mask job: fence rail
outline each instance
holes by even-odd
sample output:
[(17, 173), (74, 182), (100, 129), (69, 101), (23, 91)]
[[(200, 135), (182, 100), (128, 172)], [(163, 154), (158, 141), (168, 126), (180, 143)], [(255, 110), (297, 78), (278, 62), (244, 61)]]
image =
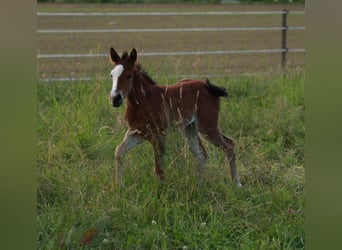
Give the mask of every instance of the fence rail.
[[(197, 55), (208, 55), (231, 54), (242, 54), (265, 53), (273, 53), (294, 52), (301, 53), (305, 52), (305, 48), (297, 48), (293, 49), (270, 49), (248, 50), (230, 50), (208, 51), (184, 51), (162, 52), (140, 52), (138, 56), (176, 56)], [(92, 53), (90, 54), (45, 54), (37, 55), (37, 59), (50, 58), (48, 59), (67, 58), (80, 58), (103, 57), (108, 57), (108, 53)]]
[(294, 30), (305, 30), (305, 26), (296, 26), (292, 27), (227, 27), (207, 28), (203, 27), (187, 28), (151, 28), (129, 29), (41, 29), (37, 30), (37, 33), (133, 33), (140, 32), (144, 33), (159, 32), (157, 33), (164, 32), (202, 32), (225, 31), (271, 31)]
[[(283, 10), (281, 11), (219, 11), (197, 12), (38, 12), (36, 16), (94, 16), (170, 16), (175, 15), (179, 16), (186, 15), (281, 15), (287, 12)], [(290, 14), (300, 15), (304, 15), (306, 11), (291, 11)]]

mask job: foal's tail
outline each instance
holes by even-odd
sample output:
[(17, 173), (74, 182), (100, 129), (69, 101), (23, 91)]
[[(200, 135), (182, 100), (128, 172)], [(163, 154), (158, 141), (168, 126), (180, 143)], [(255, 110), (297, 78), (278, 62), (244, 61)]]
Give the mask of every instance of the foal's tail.
[(219, 87), (214, 85), (210, 82), (208, 78), (206, 78), (205, 81), (207, 85), (207, 88), (210, 93), (211, 94), (216, 97), (221, 97), (219, 96), (227, 97), (228, 95), (228, 94), (227, 90), (223, 87)]

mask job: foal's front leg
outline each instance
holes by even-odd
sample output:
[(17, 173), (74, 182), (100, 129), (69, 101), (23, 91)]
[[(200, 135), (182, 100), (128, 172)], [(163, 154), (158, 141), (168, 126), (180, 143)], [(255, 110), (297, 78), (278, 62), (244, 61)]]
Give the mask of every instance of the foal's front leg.
[(123, 186), (124, 184), (123, 178), (123, 174), (124, 170), (123, 171), (124, 158), (126, 153), (137, 145), (143, 142), (143, 140), (139, 135), (139, 131), (135, 130), (128, 129), (123, 140), (120, 145), (117, 146), (115, 150), (116, 170), (116, 184)]
[(154, 153), (155, 162), (155, 166), (154, 171), (155, 169), (155, 173), (162, 181), (165, 177), (165, 176), (163, 168), (163, 158), (165, 151), (165, 138), (166, 138), (165, 134), (157, 134), (159, 135), (154, 135), (150, 140), (151, 143), (153, 147)]

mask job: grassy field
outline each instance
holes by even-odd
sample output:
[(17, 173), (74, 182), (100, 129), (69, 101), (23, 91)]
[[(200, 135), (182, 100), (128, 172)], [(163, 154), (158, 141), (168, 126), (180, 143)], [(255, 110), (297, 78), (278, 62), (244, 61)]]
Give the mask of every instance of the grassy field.
[[(153, 174), (153, 148), (147, 143), (139, 146), (128, 154), (125, 164), (125, 189), (119, 189), (113, 184), (114, 170), (114, 149), (121, 141), (127, 128), (123, 117), (124, 107), (113, 109), (108, 101), (108, 94), (111, 88), (109, 73), (111, 66), (107, 58), (58, 60), (38, 60), (38, 77), (72, 77), (92, 76), (94, 80), (83, 82), (39, 82), (38, 88), (37, 231), (38, 249), (285, 249), (303, 249), (305, 241), (304, 226), (304, 186), (305, 182), (304, 163), (304, 85), (303, 54), (296, 54), (293, 59), (289, 54), (289, 69), (287, 75), (277, 74), (281, 55), (216, 56), (154, 57), (138, 57), (139, 61), (155, 80), (163, 84), (175, 83), (182, 76), (192, 74), (203, 76), (209, 75), (212, 82), (228, 89), (229, 97), (221, 99), (221, 112), (220, 125), (225, 134), (235, 139), (238, 166), (244, 188), (238, 189), (231, 183), (228, 165), (223, 154), (205, 141), (209, 157), (208, 168), (203, 185), (197, 184), (193, 157), (177, 129), (171, 129), (167, 138), (166, 171), (167, 179), (161, 183)], [(270, 38), (259, 34), (234, 34), (229, 32), (216, 34), (179, 34), (175, 36), (164, 34), (148, 39), (141, 34), (133, 39), (126, 34), (108, 35), (57, 36), (39, 35), (37, 41), (38, 53), (107, 53), (108, 47), (113, 45), (118, 51), (129, 50), (134, 46), (140, 51), (213, 50), (243, 48), (262, 48), (262, 45), (278, 44), (279, 33)], [(108, 11), (110, 5), (46, 5), (38, 5), (38, 11)], [(188, 5), (188, 11), (215, 10), (257, 10), (274, 9), (276, 6), (248, 5), (219, 6), (215, 5)], [(166, 20), (105, 20), (99, 21), (106, 25), (114, 21), (132, 27), (140, 25), (181, 25), (186, 20), (174, 18), (173, 24)], [(122, 11), (148, 11), (177, 11), (185, 6), (178, 5), (120, 5)], [(58, 21), (38, 17), (38, 29), (56, 27)], [(65, 25), (90, 25), (94, 20), (65, 20), (59, 28)], [(234, 26), (254, 21), (226, 17)], [(296, 45), (302, 46), (303, 33), (291, 38)], [(266, 71), (270, 73), (245, 75), (241, 73)], [(212, 25), (217, 26), (224, 20), (212, 19)], [(298, 17), (295, 25), (302, 25), (302, 17)], [(260, 20), (265, 24), (274, 25), (268, 20)], [(295, 6), (291, 8), (303, 10), (303, 6)], [(196, 26), (193, 19), (187, 26)], [(222, 38), (230, 42), (222, 44)], [(190, 46), (186, 41), (194, 41)]]
[[(125, 166), (126, 189), (120, 190), (113, 186), (114, 148), (122, 140), (126, 127), (122, 117), (124, 108), (113, 109), (108, 102), (109, 81), (99, 81), (83, 83), (38, 84), (38, 188), (37, 192), (38, 206), (38, 231), (37, 240), (39, 249), (74, 249), (78, 247), (104, 249), (207, 249), (297, 249), (304, 248), (304, 170), (303, 166), (304, 152), (304, 103), (303, 94), (304, 72), (292, 72), (287, 77), (275, 76), (253, 76), (212, 79), (216, 84), (227, 87), (231, 96), (227, 99), (222, 99), (221, 129), (237, 141), (237, 162), (244, 188), (238, 190), (230, 181), (227, 163), (220, 151), (206, 143), (210, 159), (204, 186), (198, 186), (192, 157), (182, 137), (172, 129), (168, 137), (166, 163), (166, 180), (162, 183), (153, 175), (153, 154), (150, 144), (143, 144), (129, 153)], [(162, 82), (172, 82), (177, 79), (164, 78)], [(111, 135), (105, 126), (113, 127)]]

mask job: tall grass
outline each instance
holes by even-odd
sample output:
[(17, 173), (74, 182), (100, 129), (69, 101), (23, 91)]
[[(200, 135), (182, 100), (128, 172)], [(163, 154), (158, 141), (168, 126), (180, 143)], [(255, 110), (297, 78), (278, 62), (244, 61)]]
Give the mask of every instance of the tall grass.
[[(113, 184), (114, 168), (114, 148), (122, 139), (127, 127), (123, 119), (124, 107), (113, 110), (108, 101), (109, 81), (93, 81), (84, 83), (39, 83), (38, 88), (38, 150), (37, 187), (38, 213), (37, 220), (38, 228), (37, 241), (39, 249), (75, 249), (81, 247), (86, 249), (298, 249), (304, 248), (304, 170), (303, 166), (304, 152), (304, 72), (290, 72), (287, 76), (265, 75), (211, 79), (215, 84), (227, 87), (230, 97), (221, 100), (221, 112), (220, 125), (224, 133), (234, 138), (236, 142), (237, 162), (244, 188), (240, 189), (231, 184), (227, 162), (219, 150), (205, 142), (210, 157), (204, 183), (198, 186), (193, 158), (182, 137), (175, 128), (170, 131), (168, 138), (165, 170), (168, 177), (162, 183), (153, 175), (153, 155), (151, 146), (147, 143), (137, 147), (128, 154), (125, 164), (125, 189), (119, 189)], [(164, 83), (177, 81), (172, 78), (161, 78), (157, 81)]]

